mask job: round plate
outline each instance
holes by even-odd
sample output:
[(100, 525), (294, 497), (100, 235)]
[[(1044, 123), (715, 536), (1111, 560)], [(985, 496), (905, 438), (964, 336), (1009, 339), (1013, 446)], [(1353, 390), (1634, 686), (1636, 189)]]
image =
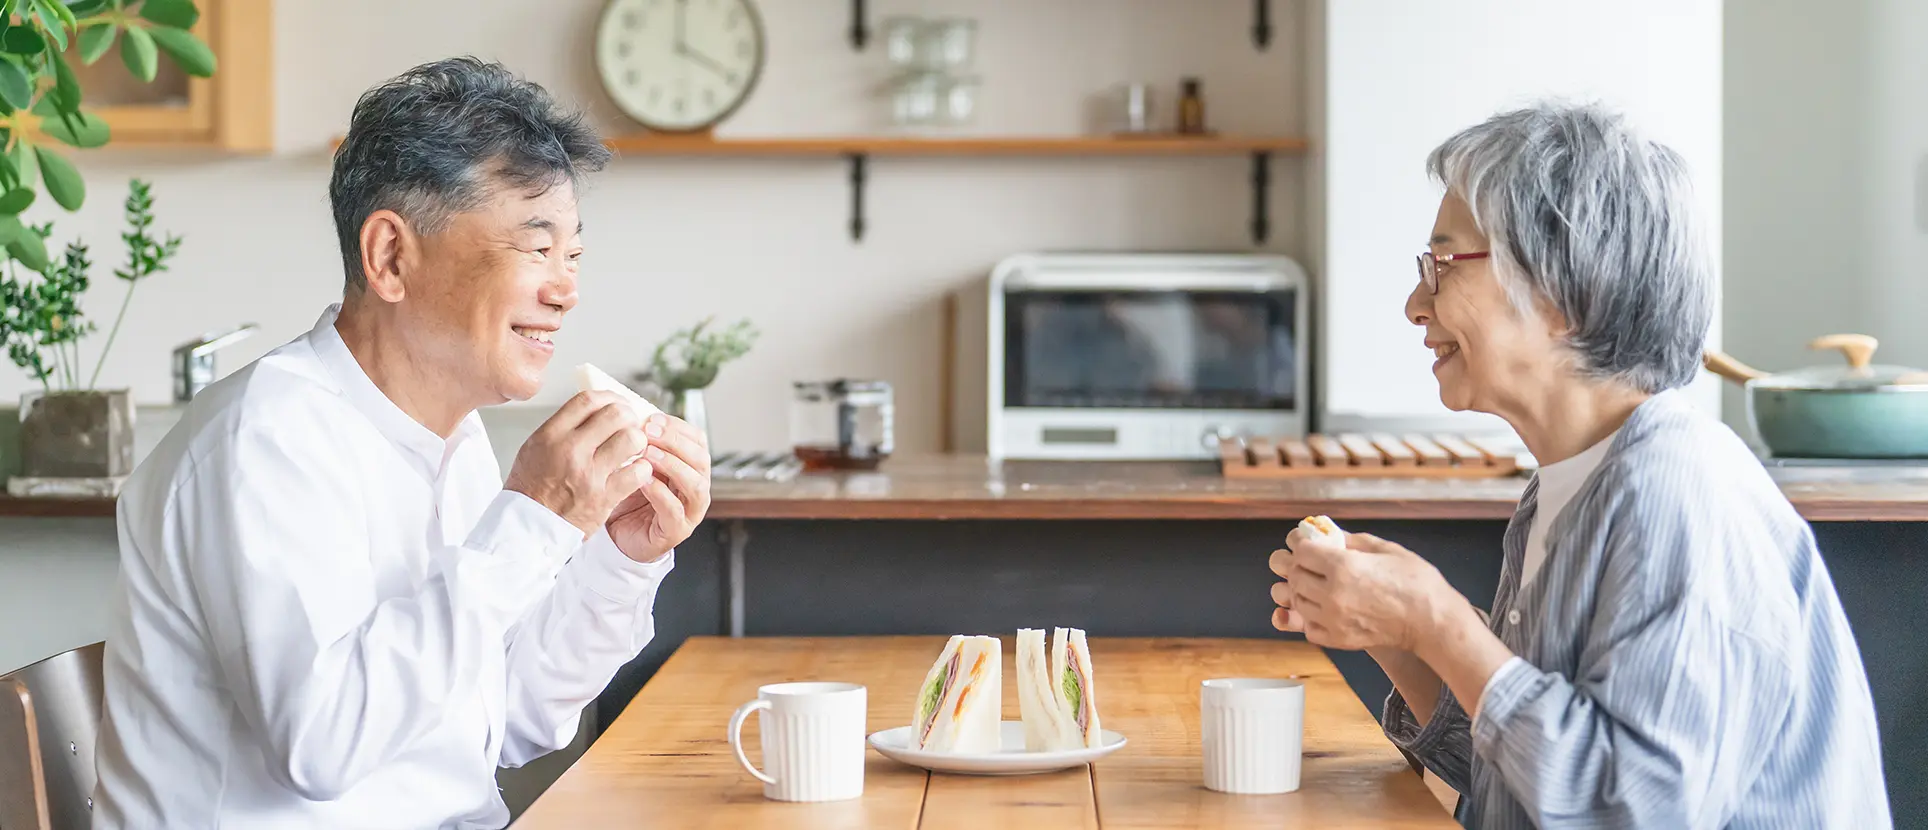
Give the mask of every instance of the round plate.
[(963, 754), (928, 752), (909, 748), (911, 726), (906, 726), (877, 732), (869, 736), (868, 743), (881, 754), (896, 761), (937, 772), (984, 775), (1017, 775), (1050, 772), (1091, 763), (1125, 745), (1127, 741), (1121, 734), (1106, 729), (1102, 733), (1102, 747), (1052, 752), (1026, 752), (1022, 721), (1003, 721), (1000, 729), (1001, 749), (996, 754)]

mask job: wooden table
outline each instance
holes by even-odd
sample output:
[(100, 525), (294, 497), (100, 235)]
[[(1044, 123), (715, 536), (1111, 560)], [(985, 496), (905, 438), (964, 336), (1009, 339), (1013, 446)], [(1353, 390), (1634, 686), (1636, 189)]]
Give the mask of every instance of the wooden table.
[[(942, 638), (690, 638), (659, 671), (606, 733), (513, 826), (517, 830), (611, 827), (668, 828), (970, 828), (980, 830), (1035, 828), (1452, 828), (1457, 826), (1321, 652), (1303, 643), (1270, 640), (1093, 638), (1091, 645), (1102, 724), (1127, 736), (1130, 744), (1094, 766), (1050, 774), (1015, 777), (935, 776), (867, 751), (865, 794), (857, 801), (791, 805), (764, 800), (760, 785), (736, 764), (724, 732), (735, 706), (754, 698), (760, 684), (799, 680), (841, 680), (868, 686), (870, 732), (908, 723), (915, 691), (944, 643)], [(1298, 676), (1308, 680), (1302, 787), (1296, 794), (1232, 797), (1203, 789), (1199, 739), (1199, 682), (1212, 676)], [(1005, 715), (1018, 717), (1011, 636), (1005, 635)], [(758, 747), (753, 717), (745, 729), (745, 746)]]

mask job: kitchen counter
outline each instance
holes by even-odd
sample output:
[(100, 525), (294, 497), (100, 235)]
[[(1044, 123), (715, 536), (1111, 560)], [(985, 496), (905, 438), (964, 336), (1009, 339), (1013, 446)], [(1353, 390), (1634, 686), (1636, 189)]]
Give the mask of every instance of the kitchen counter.
[[(1225, 480), (1211, 463), (1067, 462), (992, 462), (972, 454), (895, 457), (877, 472), (800, 475), (787, 482), (721, 480), (715, 483), (712, 519), (1181, 519), (1286, 519), (1321, 513), (1340, 519), (1507, 519), (1524, 488), (1527, 479), (1418, 480), (1346, 478), (1273, 481)], [(1812, 521), (1928, 521), (1928, 466), (1805, 466), (1770, 468), (1770, 472), (1802, 515)], [(113, 516), (110, 500), (31, 500), (0, 497), (0, 516)]]

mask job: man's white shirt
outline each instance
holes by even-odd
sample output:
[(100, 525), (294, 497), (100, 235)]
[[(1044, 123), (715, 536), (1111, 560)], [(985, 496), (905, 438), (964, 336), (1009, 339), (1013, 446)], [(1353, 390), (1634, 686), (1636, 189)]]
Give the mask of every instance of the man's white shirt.
[(522, 494), (507, 491), (479, 417), (472, 412), (446, 441), (404, 414), (366, 376), (336, 331), (332, 306), (313, 330), (204, 391), (130, 479), (119, 502), (120, 596), (108, 640), (95, 827), (194, 827), (357, 828), (500, 827), (509, 819), (493, 777), (498, 766), (518, 766), (571, 741), (582, 709), (653, 636), (652, 602), (674, 556), (643, 565), (628, 559), (602, 530), (585, 541), (577, 528)]

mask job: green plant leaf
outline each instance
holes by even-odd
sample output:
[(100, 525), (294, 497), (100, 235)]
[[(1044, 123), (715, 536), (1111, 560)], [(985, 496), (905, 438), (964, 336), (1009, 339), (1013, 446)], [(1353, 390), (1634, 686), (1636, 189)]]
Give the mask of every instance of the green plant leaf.
[(26, 109), (34, 103), (31, 82), (25, 70), (11, 61), (0, 60), (0, 96), (14, 110)]
[(44, 273), (49, 264), (44, 239), (34, 232), (19, 226), (18, 218), (8, 217), (17, 228), (6, 241), (6, 249), (24, 266), (34, 271)]
[(26, 188), (15, 188), (0, 195), (0, 214), (17, 215), (27, 209), (34, 202), (36, 194), (34, 190)]
[(91, 65), (98, 61), (112, 46), (118, 32), (118, 27), (112, 24), (101, 24), (84, 29), (79, 36), (79, 50), (84, 65)]
[(64, 12), (64, 7), (47, 0), (34, 0), (35, 10), (33, 16), (39, 20), (42, 29), (53, 39), (58, 51), (66, 51), (68, 44), (65, 25), (58, 11), (49, 11), (53, 7), (57, 7)]
[(122, 60), (130, 72), (144, 82), (151, 82), (155, 79), (158, 68), (158, 55), (155, 42), (145, 29), (131, 26), (121, 44), (120, 52)]
[(0, 152), (0, 188), (10, 189), (23, 186), (20, 180), (20, 175), (10, 155)]
[(78, 210), (85, 200), (85, 183), (78, 171), (63, 156), (45, 149), (37, 153), (41, 175), (50, 196), (61, 206), (70, 211)]
[(27, 234), (25, 227), (16, 216), (0, 215), (0, 246), (4, 246), (19, 237)]
[(78, 29), (78, 21), (74, 14), (68, 7), (64, 0), (34, 0), (38, 5), (49, 12), (60, 22), (70, 29)]
[(27, 27), (14, 27), (6, 30), (4, 36), (0, 36), (0, 48), (10, 53), (24, 55), (35, 55), (45, 50), (47, 45), (45, 40), (37, 31)]
[(216, 56), (198, 37), (182, 29), (156, 25), (147, 30), (161, 50), (166, 52), (182, 70), (196, 77), (211, 77), (217, 69)]
[(49, 55), (49, 62), (53, 68), (56, 82), (51, 97), (56, 98), (55, 104), (62, 112), (74, 112), (79, 110), (82, 102), (82, 91), (77, 78), (63, 55)]
[(110, 0), (71, 0), (67, 4), (70, 11), (76, 15), (91, 15), (104, 10), (111, 5)]
[(36, 149), (22, 137), (6, 155), (19, 177), (18, 186), (32, 188), (38, 184), (38, 162)]
[(141, 5), (140, 12), (141, 17), (162, 25), (183, 29), (191, 29), (199, 19), (199, 12), (194, 3), (189, 0), (147, 0)]
[(43, 96), (42, 100), (34, 105), (33, 111), (43, 117), (40, 128), (43, 132), (68, 145), (84, 149), (91, 149), (105, 145), (111, 138), (109, 126), (99, 117), (83, 111), (63, 112), (50, 100), (53, 96)]

